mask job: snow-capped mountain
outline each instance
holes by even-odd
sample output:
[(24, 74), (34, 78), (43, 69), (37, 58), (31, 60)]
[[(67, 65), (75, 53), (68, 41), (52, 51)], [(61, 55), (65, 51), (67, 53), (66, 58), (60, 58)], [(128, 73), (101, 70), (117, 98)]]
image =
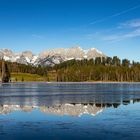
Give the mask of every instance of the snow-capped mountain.
[(37, 55), (34, 54), (30, 51), (26, 51), (18, 53), (13, 52), (12, 50), (6, 49), (0, 49), (0, 59), (3, 59), (7, 61), (16, 62), (23, 64), (41, 65), (46, 65), (52, 66), (56, 64), (58, 64), (65, 61), (73, 59), (80, 60), (85, 59), (89, 59), (97, 57), (105, 57), (107, 56), (98, 50), (94, 48), (92, 48), (88, 50), (83, 50), (82, 48), (78, 47), (73, 47), (71, 48), (59, 48), (46, 51), (44, 51), (40, 53)]

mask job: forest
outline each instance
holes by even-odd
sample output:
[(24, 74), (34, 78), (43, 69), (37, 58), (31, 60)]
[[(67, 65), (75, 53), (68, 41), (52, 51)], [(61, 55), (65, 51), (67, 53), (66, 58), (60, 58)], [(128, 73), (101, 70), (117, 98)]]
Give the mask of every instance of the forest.
[(78, 82), (87, 81), (109, 81), (126, 82), (124, 81), (133, 82), (139, 82), (140, 80), (140, 63), (134, 61), (130, 63), (131, 62), (127, 59), (120, 60), (117, 56), (112, 57), (114, 58), (108, 57), (97, 57), (94, 59), (86, 60), (88, 59), (80, 60), (72, 60), (64, 62), (58, 65), (56, 65), (51, 69), (56, 71), (56, 81), (65, 81), (63, 82), (70, 81), (74, 81)]
[[(47, 81), (69, 82), (74, 82), (93, 81), (109, 81), (124, 82), (128, 81), (129, 82), (140, 82), (140, 63), (138, 62), (131, 62), (127, 59), (123, 59), (123, 60), (120, 59), (116, 56), (112, 57), (97, 57), (94, 59), (86, 60), (88, 59), (80, 60), (72, 60), (66, 61), (60, 64), (58, 64), (52, 67), (46, 66), (38, 66), (36, 67), (31, 65), (27, 65), (9, 62), (7, 62), (10, 73), (24, 73), (37, 74), (43, 76), (47, 76)], [(0, 61), (0, 71), (1, 69), (2, 61)]]
[[(5, 62), (8, 66), (9, 72), (12, 73), (18, 73), (16, 74), (20, 73), (24, 73), (37, 74), (42, 76), (46, 76), (47, 75), (47, 71), (46, 67), (44, 67), (38, 66), (38, 67), (30, 65), (21, 64), (14, 62)], [(2, 61), (4, 60), (0, 60), (0, 71), (2, 71)]]

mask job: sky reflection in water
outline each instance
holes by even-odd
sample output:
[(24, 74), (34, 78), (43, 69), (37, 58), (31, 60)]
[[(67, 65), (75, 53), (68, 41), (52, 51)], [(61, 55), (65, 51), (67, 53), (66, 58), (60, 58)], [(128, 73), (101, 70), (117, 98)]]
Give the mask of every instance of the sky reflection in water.
[(76, 83), (78, 84), (72, 83), (67, 84), (59, 83), (21, 83), (17, 84), (6, 84), (0, 86), (0, 140), (4, 140), (27, 139), (49, 139), (53, 140), (84, 139), (82, 140), (89, 139), (124, 139), (139, 139), (140, 135), (139, 133), (140, 129), (140, 84), (118, 84), (84, 83), (86, 84)]

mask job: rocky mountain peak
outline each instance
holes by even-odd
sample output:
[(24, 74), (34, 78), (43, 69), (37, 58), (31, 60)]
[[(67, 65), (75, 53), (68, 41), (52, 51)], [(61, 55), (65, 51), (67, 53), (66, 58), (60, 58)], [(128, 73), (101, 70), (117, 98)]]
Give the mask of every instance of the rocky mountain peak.
[(89, 59), (97, 57), (106, 57), (106, 55), (105, 55), (101, 52), (95, 48), (91, 48), (87, 50), (82, 49), (80, 46), (74, 46), (76, 47), (68, 48), (57, 48), (45, 51), (42, 52), (37, 55), (35, 55), (30, 51), (26, 51), (18, 53), (16, 53), (9, 49), (0, 49), (0, 59), (5, 59), (7, 61), (16, 62), (24, 64), (41, 65), (47, 65), (52, 66), (56, 64), (58, 64), (65, 61), (73, 59), (80, 60), (85, 59)]

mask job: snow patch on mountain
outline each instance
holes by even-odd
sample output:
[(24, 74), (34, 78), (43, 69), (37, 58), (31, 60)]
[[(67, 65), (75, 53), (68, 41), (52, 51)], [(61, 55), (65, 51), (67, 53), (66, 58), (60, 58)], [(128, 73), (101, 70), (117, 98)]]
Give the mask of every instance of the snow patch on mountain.
[(42, 52), (37, 55), (34, 54), (30, 51), (26, 51), (18, 53), (16, 53), (9, 49), (0, 49), (0, 59), (3, 59), (7, 61), (16, 62), (23, 64), (27, 64), (36, 65), (54, 66), (56, 64), (62, 63), (63, 62), (69, 60), (76, 59), (74, 60), (91, 59), (97, 57), (107, 57), (103, 53), (95, 48), (91, 48), (87, 50), (82, 49), (81, 47), (77, 46), (78, 47), (66, 48), (58, 48)]

